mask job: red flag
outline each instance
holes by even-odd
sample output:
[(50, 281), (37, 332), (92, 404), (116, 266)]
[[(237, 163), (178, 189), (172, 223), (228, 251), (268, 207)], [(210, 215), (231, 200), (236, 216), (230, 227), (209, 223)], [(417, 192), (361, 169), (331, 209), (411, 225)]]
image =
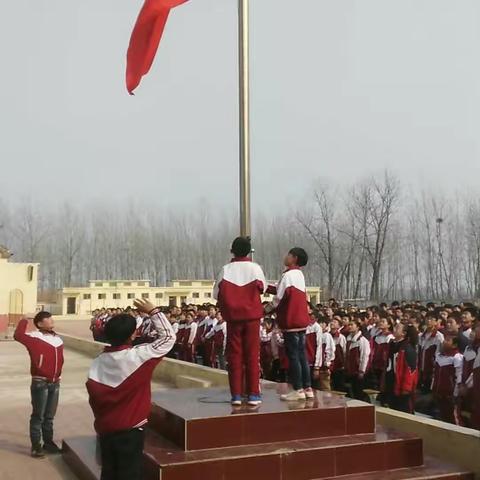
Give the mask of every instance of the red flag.
[(128, 92), (132, 95), (134, 90), (140, 83), (141, 79), (150, 69), (156, 54), (166, 23), (169, 13), (171, 9), (186, 2), (188, 0), (145, 0), (144, 4), (135, 24), (131, 37), (127, 54), (126, 83)]

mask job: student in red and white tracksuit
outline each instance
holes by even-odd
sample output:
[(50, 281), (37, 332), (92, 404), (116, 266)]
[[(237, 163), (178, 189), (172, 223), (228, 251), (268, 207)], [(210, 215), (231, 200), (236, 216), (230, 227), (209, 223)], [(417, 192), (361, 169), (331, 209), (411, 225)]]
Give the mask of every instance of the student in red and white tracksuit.
[(283, 335), (281, 330), (275, 325), (272, 332), (271, 342), (272, 356), (273, 359), (272, 364), (272, 380), (278, 383), (285, 383), (287, 379), (288, 363), (288, 359), (285, 352), (285, 348)]
[(389, 330), (388, 320), (383, 318), (379, 320), (377, 332), (371, 339), (371, 365), (369, 377), (370, 377), (371, 388), (378, 390), (383, 390), (383, 385), (385, 378), (385, 374), (388, 363), (390, 348), (390, 344), (395, 338)]
[(349, 330), (350, 332), (347, 338), (346, 359), (346, 381), (351, 384), (353, 398), (360, 400), (364, 398), (363, 390), (364, 386), (364, 378), (368, 368), (370, 353), (371, 350), (369, 341), (363, 336), (360, 330), (361, 325), (359, 321), (351, 321), (349, 324)]
[(477, 324), (471, 335), (470, 344), (466, 349), (464, 353), (464, 357), (462, 379), (462, 385), (460, 389), (462, 411), (466, 411), (471, 413), (470, 421), (467, 423), (471, 428), (480, 429), (480, 324)]
[(305, 334), (311, 320), (309, 315), (304, 275), (301, 270), (308, 262), (308, 254), (301, 248), (295, 247), (289, 251), (284, 260), (284, 264), (287, 268), (276, 287), (268, 290), (275, 292), (273, 304), (276, 309), (278, 326), (282, 331), (289, 364), (289, 382), (294, 390), (288, 394), (282, 395), (281, 399), (287, 401), (299, 401), (315, 397), (312, 388), (310, 370), (306, 356), (305, 339)]
[(426, 319), (426, 323), (427, 327), (426, 331), (421, 334), (419, 338), (419, 362), (420, 380), (423, 392), (427, 394), (430, 390), (433, 376), (436, 354), (439, 352), (444, 340), (444, 335), (437, 330), (437, 321), (433, 314), (429, 314)]
[(217, 323), (213, 329), (213, 339), (215, 360), (214, 365), (215, 368), (219, 368), (226, 371), (226, 360), (225, 356), (227, 335), (227, 325), (222, 316), (221, 312), (217, 312), (216, 317)]
[(346, 336), (341, 333), (341, 326), (338, 318), (331, 321), (330, 330), (335, 346), (335, 357), (331, 367), (331, 385), (334, 391), (345, 391), (345, 367), (346, 349), (347, 343)]
[(322, 329), (317, 321), (313, 320), (312, 319), (306, 330), (305, 335), (305, 347), (308, 364), (311, 370), (312, 377), (312, 381), (316, 382), (319, 380), (323, 357), (322, 350)]
[(417, 349), (418, 335), (414, 326), (409, 326), (399, 323), (394, 327), (394, 341), (388, 343), (389, 351), (387, 358), (387, 362), (385, 378), (381, 389), (382, 393), (383, 403), (395, 410), (402, 411), (406, 413), (414, 413), (414, 396), (418, 381), (418, 374)]
[(108, 323), (105, 330), (106, 337), (111, 345), (93, 361), (86, 386), (89, 394), (89, 400), (95, 419), (94, 425), (100, 441), (102, 464), (102, 480), (140, 480), (144, 478), (142, 474), (144, 438), (144, 429), (151, 411), (151, 382), (153, 371), (165, 355), (174, 347), (175, 335), (169, 320), (147, 300), (135, 300), (135, 306), (149, 315), (158, 334), (155, 342), (132, 347), (135, 329), (135, 319), (127, 314), (115, 315)]
[(216, 362), (215, 348), (213, 339), (214, 333), (214, 329), (217, 323), (216, 314), (216, 307), (210, 307), (208, 315), (205, 320), (203, 335), (204, 355), (203, 364), (209, 367), (213, 367)]
[(231, 251), (234, 256), (233, 260), (222, 268), (214, 287), (213, 297), (218, 300), (218, 305), (223, 317), (227, 323), (227, 345), (226, 349), (231, 396), (233, 405), (241, 405), (242, 401), (244, 370), (246, 377), (246, 385), (249, 404), (254, 406), (261, 403), (260, 388), (260, 320), (264, 314), (261, 296), (266, 290), (266, 281), (262, 268), (248, 257), (251, 251), (251, 244), (248, 238), (239, 237), (233, 241)]
[(325, 391), (331, 391), (331, 370), (333, 363), (335, 359), (335, 354), (336, 346), (333, 337), (330, 332), (324, 331), (322, 334), (322, 363), (320, 371), (320, 390)]
[(261, 368), (262, 378), (269, 380), (274, 380), (272, 377), (273, 359), (272, 346), (272, 342), (273, 324), (271, 318), (265, 318), (262, 322), (260, 328), (260, 362)]
[(440, 420), (458, 425), (460, 425), (461, 421), (457, 406), (457, 401), (462, 380), (463, 366), (463, 356), (458, 350), (456, 338), (446, 337), (442, 346), (441, 351), (436, 354), (435, 362), (434, 375), (432, 386), (432, 390), (436, 404), (438, 407)]
[(196, 359), (195, 354), (196, 341), (197, 337), (198, 323), (194, 321), (193, 313), (187, 312), (183, 335), (183, 343), (181, 351), (181, 360), (191, 363), (195, 363)]
[(59, 453), (60, 451), (53, 439), (53, 423), (59, 400), (60, 380), (64, 361), (63, 352), (63, 340), (54, 332), (53, 318), (49, 312), (38, 312), (34, 319), (34, 324), (38, 329), (27, 334), (28, 320), (24, 319), (19, 322), (14, 334), (14, 339), (24, 345), (27, 349), (30, 357), (32, 382), (31, 387), (31, 394), (32, 412), (30, 420), (30, 436), (32, 448), (32, 457), (40, 458), (44, 456), (44, 451), (48, 453)]

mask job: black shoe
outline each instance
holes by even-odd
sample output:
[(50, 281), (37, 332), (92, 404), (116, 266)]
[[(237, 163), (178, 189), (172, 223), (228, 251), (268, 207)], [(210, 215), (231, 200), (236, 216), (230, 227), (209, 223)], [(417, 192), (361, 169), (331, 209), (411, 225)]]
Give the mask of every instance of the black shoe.
[(43, 445), (43, 450), (48, 454), (60, 454), (62, 451), (53, 441), (52, 442), (48, 442)]
[(45, 454), (41, 446), (33, 446), (31, 450), (31, 456), (34, 458), (44, 458), (45, 456)]

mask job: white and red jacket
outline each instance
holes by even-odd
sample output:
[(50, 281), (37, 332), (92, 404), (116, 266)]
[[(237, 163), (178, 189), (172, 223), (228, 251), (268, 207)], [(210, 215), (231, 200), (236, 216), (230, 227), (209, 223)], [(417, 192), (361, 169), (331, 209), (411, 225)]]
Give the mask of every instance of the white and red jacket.
[(227, 331), (227, 325), (225, 321), (219, 323), (218, 320), (212, 331), (213, 333), (213, 340), (216, 352), (220, 354), (224, 354), (226, 349)]
[(471, 389), (472, 399), (472, 410), (471, 427), (480, 430), (480, 349), (479, 349), (472, 368), (472, 372), (466, 382), (467, 388)]
[(463, 355), (456, 350), (446, 355), (440, 352), (436, 353), (434, 375), (432, 383), (432, 392), (435, 394), (446, 397), (458, 396), (458, 385), (462, 382), (463, 366)]
[(345, 335), (342, 334), (340, 330), (331, 335), (333, 339), (335, 346), (335, 357), (331, 368), (333, 372), (342, 370), (345, 368), (346, 354), (347, 341)]
[(472, 374), (474, 366), (475, 361), (479, 350), (478, 345), (468, 345), (463, 354), (464, 358), (463, 364), (462, 383), (467, 383)]
[(371, 341), (371, 346), (372, 350), (371, 355), (371, 365), (372, 369), (379, 371), (383, 371), (387, 368), (390, 350), (390, 343), (394, 340), (394, 336), (389, 332), (384, 333), (379, 331)]
[(185, 346), (194, 344), (197, 336), (197, 332), (199, 327), (199, 325), (197, 322), (193, 321), (193, 322), (185, 324), (183, 336), (183, 345)]
[(311, 367), (315, 367), (320, 368), (322, 365), (323, 356), (322, 353), (322, 329), (316, 321), (307, 326), (306, 332), (305, 343), (305, 348), (308, 365)]
[(330, 369), (335, 359), (335, 354), (336, 346), (332, 335), (325, 331), (322, 335), (322, 367), (325, 368)]
[(43, 379), (52, 383), (60, 380), (64, 361), (63, 350), (63, 340), (53, 332), (46, 332), (38, 330), (27, 333), (28, 319), (22, 319), (18, 324), (14, 334), (14, 339), (24, 345), (27, 349), (30, 357), (32, 378), (36, 378)]
[(146, 425), (151, 409), (151, 380), (154, 369), (165, 355), (173, 348), (175, 341), (175, 336), (172, 326), (163, 313), (156, 309), (151, 314), (151, 320), (158, 333), (158, 339), (152, 343), (135, 346), (127, 345), (116, 347), (106, 347), (103, 353), (94, 360), (89, 372), (89, 377), (86, 385), (89, 395), (89, 401), (95, 417), (95, 428), (98, 434), (104, 434), (128, 430)]
[(294, 267), (286, 270), (283, 274), (277, 286), (269, 291), (276, 291), (273, 304), (276, 309), (277, 321), (280, 329), (284, 331), (299, 331), (306, 330), (311, 321), (308, 311), (308, 309), (305, 280), (303, 273), (299, 267)]
[(247, 257), (236, 257), (228, 264), (223, 267), (216, 281), (213, 292), (213, 298), (217, 300), (222, 315), (227, 322), (232, 321), (258, 320), (262, 318), (264, 313), (261, 299), (261, 295), (265, 292), (267, 286), (264, 273), (260, 266)]
[(347, 337), (346, 358), (346, 374), (350, 376), (355, 376), (360, 373), (365, 374), (368, 368), (370, 353), (370, 344), (360, 331), (355, 334), (356, 335), (351, 334)]
[(214, 334), (214, 329), (218, 322), (219, 321), (215, 318), (211, 318), (209, 315), (205, 320), (203, 335), (206, 341), (207, 340), (213, 338)]
[(444, 335), (436, 330), (430, 332), (426, 331), (419, 336), (419, 368), (422, 380), (425, 381), (432, 377), (434, 369), (436, 355), (444, 341)]

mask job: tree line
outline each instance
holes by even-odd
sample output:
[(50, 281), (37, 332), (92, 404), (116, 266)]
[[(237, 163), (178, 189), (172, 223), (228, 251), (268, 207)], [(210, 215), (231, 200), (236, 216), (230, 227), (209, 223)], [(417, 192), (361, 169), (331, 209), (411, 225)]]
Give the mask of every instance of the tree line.
[[(386, 171), (383, 175), (360, 179), (346, 186), (320, 178), (297, 204), (280, 205), (277, 212), (255, 211), (253, 237), (256, 261), (262, 264), (269, 278), (278, 278), (282, 271), (281, 257), (293, 245), (305, 246), (312, 259), (306, 271), (307, 283), (323, 287), (325, 296), (369, 302), (398, 299), (410, 299), (455, 301), (480, 297), (480, 195), (465, 194), (446, 194), (441, 188), (433, 192), (410, 188)], [(48, 206), (28, 198), (11, 201), (0, 198), (0, 243), (10, 247), (16, 261), (37, 262), (41, 264), (39, 286), (42, 291), (84, 284), (91, 279), (150, 279), (157, 286), (174, 279), (211, 279), (229, 258), (229, 247), (238, 230), (236, 212), (206, 203), (192, 203), (192, 207), (173, 211), (156, 204), (94, 202), (80, 206), (70, 202)]]

